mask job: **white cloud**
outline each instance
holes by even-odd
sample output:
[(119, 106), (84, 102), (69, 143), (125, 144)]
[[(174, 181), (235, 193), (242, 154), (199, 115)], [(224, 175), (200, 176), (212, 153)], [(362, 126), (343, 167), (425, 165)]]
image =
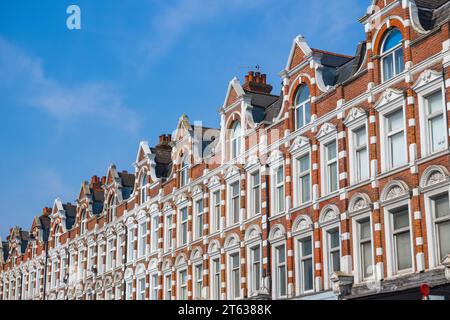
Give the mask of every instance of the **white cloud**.
[(47, 112), (61, 121), (66, 122), (82, 117), (90, 117), (100, 121), (110, 122), (118, 128), (133, 135), (138, 132), (140, 124), (139, 116), (123, 102), (123, 98), (113, 86), (107, 83), (99, 81), (70, 85), (59, 82), (47, 76), (40, 60), (30, 55), (4, 38), (0, 36), (0, 70), (2, 70), (2, 77), (0, 77), (0, 91), (2, 98), (19, 105), (38, 108)]

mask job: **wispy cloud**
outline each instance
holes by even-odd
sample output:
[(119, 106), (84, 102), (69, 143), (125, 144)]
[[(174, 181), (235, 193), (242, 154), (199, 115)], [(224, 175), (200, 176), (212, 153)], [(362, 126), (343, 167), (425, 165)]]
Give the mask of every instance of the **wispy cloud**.
[(142, 41), (140, 45), (140, 49), (143, 54), (150, 63), (155, 61), (168, 52), (180, 38), (183, 34), (187, 33), (192, 26), (208, 22), (223, 15), (243, 13), (262, 6), (273, 0), (254, 0), (250, 1), (246, 0), (184, 0), (164, 1), (161, 10), (155, 18), (154, 16), (149, 29), (149, 36)]
[(139, 116), (126, 105), (123, 98), (115, 87), (108, 83), (101, 81), (89, 81), (84, 83), (69, 85), (58, 81), (47, 76), (43, 67), (42, 61), (38, 58), (26, 53), (23, 49), (11, 43), (0, 35), (0, 70), (2, 70), (2, 77), (0, 77), (0, 93), (3, 100), (22, 106), (37, 108), (47, 112), (59, 120), (65, 122), (71, 121), (83, 117), (91, 117), (98, 121), (110, 122), (119, 129), (133, 135), (138, 132), (140, 124)]

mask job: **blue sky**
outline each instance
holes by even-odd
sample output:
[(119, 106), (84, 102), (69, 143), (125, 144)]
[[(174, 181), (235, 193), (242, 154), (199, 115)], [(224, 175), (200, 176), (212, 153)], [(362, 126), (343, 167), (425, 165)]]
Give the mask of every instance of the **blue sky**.
[[(222, 105), (229, 81), (235, 76), (241, 79), (247, 71), (244, 67), (259, 64), (277, 93), (280, 89), (279, 71), (285, 66), (293, 38), (303, 33), (311, 47), (353, 55), (358, 41), (364, 39), (363, 26), (356, 20), (365, 13), (370, 0), (251, 0), (70, 0), (3, 0), (0, 15), (0, 159), (0, 236), (5, 238), (10, 228), (17, 225), (29, 230), (34, 216), (39, 214), (44, 206), (52, 206), (55, 197), (74, 203), (83, 180), (89, 180), (92, 175), (105, 175), (109, 165), (114, 162), (119, 169), (131, 171), (140, 141), (145, 140), (155, 145), (160, 134), (173, 132), (181, 114), (186, 113), (192, 121), (201, 119), (205, 126), (219, 127), (218, 108)], [(73, 3), (81, 6), (82, 30), (70, 31), (66, 28), (66, 8)]]

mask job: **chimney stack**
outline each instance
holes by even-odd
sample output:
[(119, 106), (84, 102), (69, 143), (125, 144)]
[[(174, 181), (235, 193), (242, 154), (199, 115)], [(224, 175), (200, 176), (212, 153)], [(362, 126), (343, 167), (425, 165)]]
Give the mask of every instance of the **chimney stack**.
[(48, 207), (44, 207), (46, 208), (43, 208), (43, 215), (46, 216), (51, 215), (52, 209)]
[(267, 78), (266, 74), (262, 74), (258, 72), (249, 71), (248, 75), (245, 76), (245, 83), (243, 84), (243, 88), (244, 90), (258, 93), (269, 94), (271, 93), (273, 88), (271, 85), (267, 84)]
[(100, 187), (100, 184), (99, 177), (95, 175), (91, 178), (90, 188), (93, 189)]

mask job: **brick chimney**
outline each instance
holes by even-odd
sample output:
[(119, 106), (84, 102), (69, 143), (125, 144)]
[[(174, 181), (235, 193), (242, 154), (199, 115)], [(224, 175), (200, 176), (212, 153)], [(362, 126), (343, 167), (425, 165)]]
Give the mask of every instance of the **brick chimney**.
[(266, 82), (267, 78), (266, 74), (262, 74), (259, 72), (249, 71), (248, 75), (245, 76), (245, 81), (243, 85), (243, 89), (249, 91), (266, 94), (270, 94), (272, 91), (273, 87)]
[(51, 215), (52, 211), (52, 209), (48, 207), (44, 207), (46, 208), (43, 208), (43, 214), (44, 216), (48, 216)]
[(92, 175), (90, 186), (91, 189), (95, 189), (99, 187), (100, 185), (99, 177), (95, 175), (93, 177)]

